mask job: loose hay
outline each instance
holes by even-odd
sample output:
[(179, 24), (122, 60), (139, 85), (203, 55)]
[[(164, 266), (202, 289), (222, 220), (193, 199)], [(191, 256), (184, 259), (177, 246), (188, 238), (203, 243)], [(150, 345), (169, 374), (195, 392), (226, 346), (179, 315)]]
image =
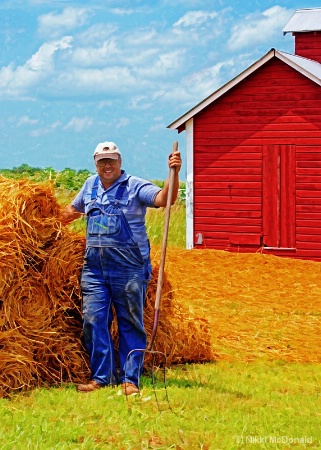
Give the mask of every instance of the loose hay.
[[(159, 326), (154, 348), (166, 354), (168, 364), (224, 359), (250, 361), (256, 358), (263, 358), (300, 362), (320, 362), (321, 263), (288, 259), (259, 254), (238, 254), (212, 250), (187, 250), (168, 248), (165, 269)], [(30, 389), (36, 386), (85, 381), (90, 375), (86, 353), (81, 343), (81, 296), (79, 282), (86, 239), (62, 227), (58, 219), (60, 210), (49, 184), (37, 184), (29, 182), (0, 179), (0, 224), (2, 232), (0, 238), (0, 397), (19, 390)], [(152, 331), (160, 249), (155, 247), (152, 251), (153, 276), (148, 288), (145, 311), (145, 327), (149, 338)], [(117, 342), (117, 326), (113, 324), (113, 337)], [(146, 357), (147, 368), (152, 362), (148, 353)]]
[[(154, 349), (165, 354), (167, 364), (173, 364), (191, 362), (203, 362), (213, 360), (213, 355), (210, 343), (210, 337), (208, 324), (207, 320), (195, 317), (176, 297), (169, 279), (164, 272), (161, 305), (161, 309)], [(153, 275), (146, 294), (146, 304), (144, 316), (144, 320), (147, 336), (151, 337), (153, 327), (154, 311), (159, 267), (154, 257), (153, 264)], [(151, 356), (147, 352), (146, 357), (147, 365), (151, 359)]]
[(187, 305), (192, 315), (209, 320), (212, 348), (218, 358), (222, 359), (250, 361), (260, 357), (296, 362), (321, 362), (321, 321), (321, 266), (320, 262), (297, 260), (259, 254), (238, 254), (212, 250), (181, 250), (169, 248), (167, 255), (167, 275), (176, 297), (181, 302)]

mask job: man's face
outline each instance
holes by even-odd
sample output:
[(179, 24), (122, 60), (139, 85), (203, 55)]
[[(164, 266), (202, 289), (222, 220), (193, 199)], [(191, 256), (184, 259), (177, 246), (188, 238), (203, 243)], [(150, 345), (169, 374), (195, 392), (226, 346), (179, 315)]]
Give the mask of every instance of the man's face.
[(97, 172), (100, 177), (103, 184), (105, 188), (106, 188), (113, 184), (121, 175), (121, 159), (119, 156), (118, 159), (105, 158), (100, 160), (96, 164)]

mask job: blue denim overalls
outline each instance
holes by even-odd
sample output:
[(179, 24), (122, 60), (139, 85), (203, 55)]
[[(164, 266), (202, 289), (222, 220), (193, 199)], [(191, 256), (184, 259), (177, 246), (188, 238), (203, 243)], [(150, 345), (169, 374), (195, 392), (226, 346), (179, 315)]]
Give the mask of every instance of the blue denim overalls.
[[(120, 205), (121, 200), (128, 184), (127, 180), (123, 181), (118, 188), (114, 201), (106, 205), (102, 205), (96, 202), (99, 179), (98, 175), (92, 188), (91, 201), (87, 214), (87, 234), (85, 258), (81, 279), (81, 283), (83, 298), (83, 325), (84, 343), (90, 358), (91, 378), (99, 383), (106, 385), (127, 382), (133, 382), (137, 387), (142, 370), (144, 356), (143, 352), (134, 352), (127, 361), (127, 356), (132, 349), (146, 349), (146, 335), (143, 322), (143, 310), (147, 283), (150, 276), (150, 260), (144, 260)], [(111, 304), (113, 304), (116, 312), (119, 334), (119, 376), (116, 371), (114, 348), (110, 333), (111, 317)]]

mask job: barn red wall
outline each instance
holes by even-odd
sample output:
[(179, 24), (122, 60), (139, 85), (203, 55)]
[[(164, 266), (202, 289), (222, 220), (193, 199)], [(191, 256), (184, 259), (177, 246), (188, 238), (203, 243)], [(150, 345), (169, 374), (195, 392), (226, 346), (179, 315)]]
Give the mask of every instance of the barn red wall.
[(295, 39), (295, 54), (315, 61), (321, 62), (321, 31), (313, 31), (315, 32), (294, 33)]
[[(282, 62), (275, 58), (194, 117), (194, 225), (195, 247), (205, 247), (236, 251), (254, 252), (259, 251), (284, 256), (321, 260), (321, 88)], [(270, 145), (287, 145), (295, 149), (296, 156), (295, 169), (295, 232), (296, 250), (264, 250), (262, 232), (263, 148)], [(196, 237), (200, 232), (203, 238), (201, 246), (196, 244)]]

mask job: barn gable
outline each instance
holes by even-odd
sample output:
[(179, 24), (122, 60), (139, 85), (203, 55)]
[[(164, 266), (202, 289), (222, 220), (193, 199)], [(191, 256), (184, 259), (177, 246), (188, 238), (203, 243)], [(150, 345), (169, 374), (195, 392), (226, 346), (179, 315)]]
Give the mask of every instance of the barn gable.
[(187, 155), (187, 247), (226, 249), (232, 251), (263, 252), (283, 256), (321, 260), (321, 113), (320, 106), (321, 63), (294, 55), (290, 55), (273, 49), (261, 59), (199, 104), (172, 123), (169, 128), (186, 131)]
[(243, 72), (220, 88), (169, 125), (168, 128), (172, 129), (176, 129), (180, 132), (184, 130), (187, 122), (206, 107), (214, 102), (223, 95), (227, 93), (228, 91), (241, 82), (273, 58), (276, 58), (280, 60), (316, 83), (321, 85), (321, 64), (317, 62), (281, 51), (278, 51), (272, 48), (269, 52)]

